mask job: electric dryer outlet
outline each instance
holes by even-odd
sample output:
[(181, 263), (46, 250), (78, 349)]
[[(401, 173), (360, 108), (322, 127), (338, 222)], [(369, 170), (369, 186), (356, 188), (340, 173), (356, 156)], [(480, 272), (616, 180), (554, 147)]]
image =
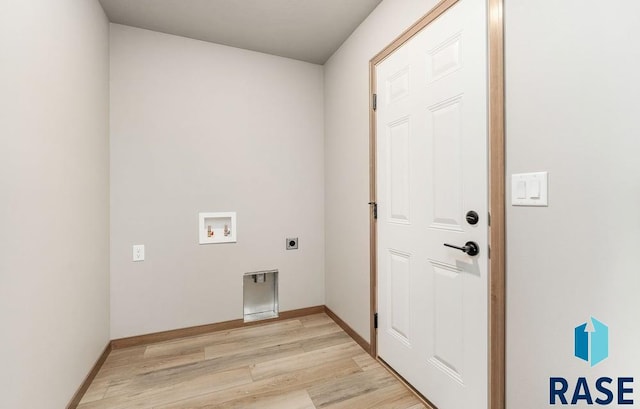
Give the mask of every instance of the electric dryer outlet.
[(299, 242), (297, 237), (293, 238), (287, 238), (286, 241), (286, 249), (289, 250), (293, 250), (298, 249), (298, 244)]

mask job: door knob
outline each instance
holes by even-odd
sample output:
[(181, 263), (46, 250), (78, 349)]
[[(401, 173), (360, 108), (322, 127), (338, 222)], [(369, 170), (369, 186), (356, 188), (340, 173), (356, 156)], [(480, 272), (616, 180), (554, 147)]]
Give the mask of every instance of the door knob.
[(444, 246), (460, 250), (465, 253), (471, 256), (475, 256), (475, 255), (479, 254), (479, 248), (478, 244), (472, 241), (465, 242), (465, 246), (461, 247), (445, 243)]

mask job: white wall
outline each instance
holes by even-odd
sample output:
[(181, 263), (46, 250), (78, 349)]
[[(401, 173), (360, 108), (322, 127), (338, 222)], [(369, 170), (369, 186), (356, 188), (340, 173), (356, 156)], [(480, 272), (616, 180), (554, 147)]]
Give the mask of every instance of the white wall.
[(370, 339), (369, 320), (369, 281), (370, 267), (369, 256), (369, 136), (368, 109), (369, 97), (369, 60), (391, 42), (406, 29), (427, 13), (439, 1), (435, 0), (384, 0), (357, 29), (325, 65), (325, 197), (326, 305), (338, 315), (366, 340)]
[[(507, 0), (505, 6), (506, 36), (507, 174), (532, 171), (550, 171), (549, 208), (507, 207), (507, 297), (507, 388), (508, 408), (529, 409), (549, 407), (548, 384), (550, 376), (563, 376), (574, 382), (579, 375), (593, 380), (600, 376), (636, 376), (636, 406), (639, 402), (640, 362), (638, 312), (640, 308), (640, 276), (637, 262), (640, 233), (640, 153), (639, 93), (640, 50), (634, 39), (640, 38), (640, 3), (621, 0), (603, 3), (575, 0)], [(593, 368), (573, 357), (573, 328), (587, 320), (591, 315), (608, 324), (610, 333), (610, 358)]]
[(9, 0), (0, 2), (0, 325), (0, 408), (48, 409), (65, 407), (109, 341), (109, 249), (108, 62), (108, 22), (97, 1), (77, 0)]
[[(321, 66), (119, 25), (111, 25), (111, 336), (115, 338), (242, 318), (242, 275), (246, 272), (275, 268), (280, 270), (280, 311), (324, 304), (323, 78)], [(198, 211), (237, 211), (238, 240), (237, 244), (198, 245)], [(132, 263), (132, 244), (145, 244), (147, 261)], [(285, 251), (285, 237), (300, 237), (300, 250)]]

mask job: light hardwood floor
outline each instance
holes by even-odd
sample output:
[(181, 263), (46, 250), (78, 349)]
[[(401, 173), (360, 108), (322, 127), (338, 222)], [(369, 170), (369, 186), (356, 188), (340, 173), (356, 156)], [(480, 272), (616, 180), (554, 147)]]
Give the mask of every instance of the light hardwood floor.
[(131, 408), (176, 409), (228, 408), (233, 409), (367, 409), (374, 408), (419, 409), (425, 408), (415, 396), (373, 359), (324, 313), (310, 316), (263, 325), (218, 332), (145, 346), (120, 349), (112, 351), (81, 401), (78, 409), (127, 409)]

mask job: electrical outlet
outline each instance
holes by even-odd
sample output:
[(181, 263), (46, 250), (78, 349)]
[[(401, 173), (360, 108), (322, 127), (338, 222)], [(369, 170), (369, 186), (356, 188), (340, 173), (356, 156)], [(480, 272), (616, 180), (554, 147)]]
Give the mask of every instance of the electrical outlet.
[(143, 245), (133, 245), (133, 261), (144, 261), (145, 257), (145, 246)]
[(298, 249), (298, 239), (297, 237), (295, 238), (287, 238), (286, 241), (286, 249), (289, 250)]

